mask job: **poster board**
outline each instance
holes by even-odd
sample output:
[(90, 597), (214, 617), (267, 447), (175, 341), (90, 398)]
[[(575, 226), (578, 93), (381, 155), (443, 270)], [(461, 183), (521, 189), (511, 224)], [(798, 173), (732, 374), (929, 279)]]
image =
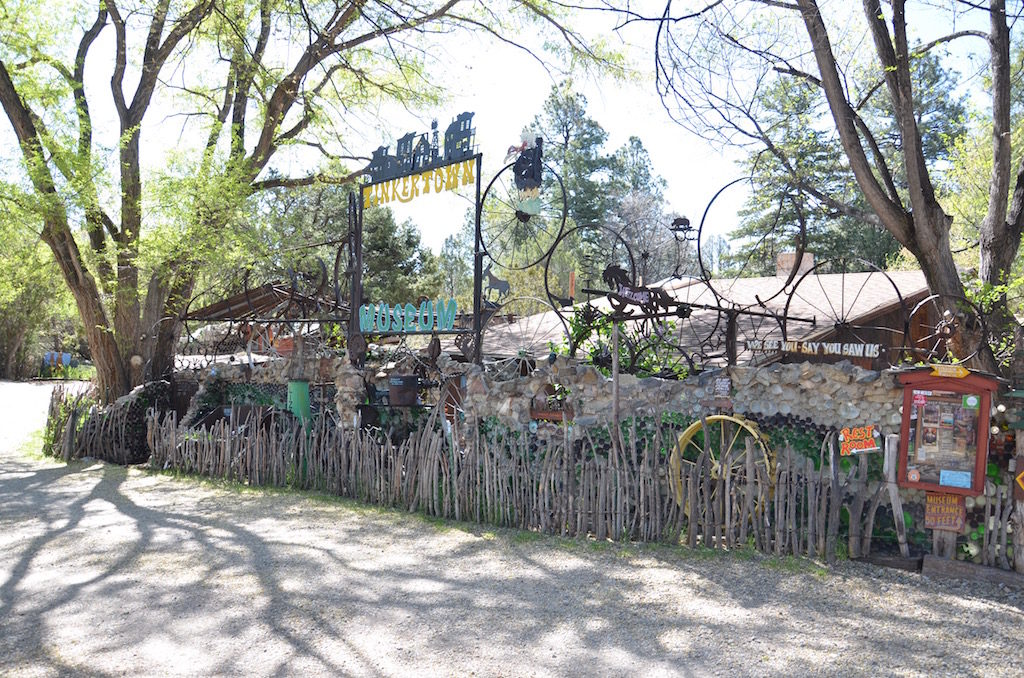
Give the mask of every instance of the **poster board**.
[(903, 423), (901, 433), (900, 465), (897, 479), (900, 486), (919, 488), (935, 492), (975, 496), (983, 491), (988, 450), (989, 412), (992, 392), (999, 386), (995, 379), (973, 374), (963, 377), (942, 377), (930, 372), (913, 372), (899, 375), (900, 382), (904, 384)]

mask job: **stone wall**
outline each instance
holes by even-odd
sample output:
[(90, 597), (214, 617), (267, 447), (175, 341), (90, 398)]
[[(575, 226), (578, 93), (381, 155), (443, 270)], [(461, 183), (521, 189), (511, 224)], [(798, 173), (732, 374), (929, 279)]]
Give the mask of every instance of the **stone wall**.
[[(883, 433), (899, 433), (902, 392), (891, 373), (866, 370), (844, 362), (833, 365), (815, 364), (775, 364), (764, 367), (736, 367), (706, 372), (681, 381), (619, 375), (619, 405), (621, 417), (651, 414), (661, 411), (692, 412), (695, 416), (705, 409), (728, 409), (761, 420), (776, 415), (832, 428), (854, 425), (874, 424)], [(529, 423), (531, 400), (544, 402), (547, 386), (557, 384), (568, 392), (565, 399), (573, 411), (572, 421), (583, 427), (611, 421), (613, 410), (613, 381), (591, 365), (574, 364), (560, 357), (551, 365), (542, 365), (528, 377), (512, 381), (494, 381), (475, 365), (467, 370), (465, 410), (469, 416), (496, 416), (508, 426), (518, 427)], [(715, 397), (716, 380), (729, 376), (732, 387), (729, 398)]]
[(257, 384), (287, 384), (290, 379), (304, 379), (312, 383), (334, 382), (338, 371), (345, 362), (340, 358), (321, 358), (298, 362), (288, 359), (278, 359), (257, 363), (251, 366), (242, 362), (218, 363), (205, 370), (201, 370), (198, 374), (200, 385), (214, 378), (234, 383), (246, 382)]
[(884, 434), (899, 433), (901, 420), (902, 388), (896, 381), (892, 372), (880, 372), (861, 368), (844, 361), (833, 365), (804, 363), (800, 364), (774, 364), (764, 367), (733, 367), (728, 370), (734, 390), (733, 411), (760, 418), (776, 415), (809, 420), (816, 424), (838, 429), (847, 426), (873, 424)]
[[(836, 364), (774, 364), (763, 367), (734, 367), (705, 372), (680, 381), (620, 375), (618, 398), (621, 418), (670, 411), (699, 415), (702, 410), (727, 409), (761, 421), (775, 417), (837, 429), (846, 426), (874, 424), (882, 433), (899, 433), (902, 392), (892, 373), (868, 370), (843, 362)], [(443, 380), (465, 378), (464, 410), (469, 417), (495, 417), (511, 428), (523, 427), (531, 422), (531, 403), (544, 410), (549, 391), (557, 384), (572, 415), (571, 420), (579, 426), (601, 425), (611, 420), (613, 412), (613, 381), (591, 365), (579, 364), (560, 355), (552, 364), (542, 363), (530, 376), (501, 382), (490, 377), (482, 368), (454, 361), (445, 353), (436, 361)], [(290, 375), (300, 373), (312, 383), (331, 381), (337, 386), (336, 408), (345, 421), (352, 421), (359, 405), (365, 402), (367, 382), (382, 390), (387, 390), (387, 375), (378, 368), (356, 369), (344, 358), (308, 360), (300, 368), (283, 359), (250, 366), (238, 363), (217, 365), (201, 374), (201, 384), (214, 380), (260, 384), (286, 384)], [(715, 394), (716, 382), (727, 376), (732, 382), (728, 399)], [(402, 373), (403, 365), (397, 365), (392, 371)]]

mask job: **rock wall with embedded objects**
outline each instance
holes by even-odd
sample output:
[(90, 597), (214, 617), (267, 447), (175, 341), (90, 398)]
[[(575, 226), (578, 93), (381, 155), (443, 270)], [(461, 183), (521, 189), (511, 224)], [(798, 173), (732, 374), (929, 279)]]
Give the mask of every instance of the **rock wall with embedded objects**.
[(891, 372), (881, 372), (860, 368), (845, 361), (835, 364), (774, 364), (764, 367), (733, 367), (728, 370), (734, 392), (733, 410), (757, 421), (779, 425), (791, 424), (819, 430), (838, 429), (848, 426), (875, 425), (882, 434), (899, 433), (901, 419), (902, 389)]
[[(902, 391), (891, 373), (866, 370), (844, 362), (836, 364), (775, 364), (763, 367), (734, 367), (705, 372), (681, 381), (620, 375), (617, 393), (621, 418), (667, 411), (698, 414), (711, 410), (731, 410), (766, 424), (790, 425), (823, 431), (848, 426), (874, 425), (883, 433), (899, 433)], [(552, 365), (543, 365), (527, 377), (509, 381), (496, 381), (475, 365), (466, 370), (466, 414), (483, 417), (495, 416), (512, 428), (529, 423), (537, 411), (562, 408), (572, 413), (569, 418), (577, 425), (588, 426), (608, 422), (613, 414), (614, 387), (611, 379), (592, 366), (574, 364), (560, 357)]]
[[(881, 433), (899, 433), (901, 390), (891, 373), (868, 370), (843, 362), (836, 364), (774, 364), (762, 367), (733, 367), (707, 371), (681, 381), (619, 375), (618, 402), (621, 418), (667, 411), (691, 413), (696, 419), (702, 411), (730, 410), (767, 425), (789, 425), (822, 432), (847, 426), (875, 425)], [(613, 417), (615, 390), (611, 379), (592, 365), (579, 364), (560, 355), (551, 364), (543, 363), (528, 376), (510, 380), (495, 380), (484, 368), (454, 361), (445, 353), (436, 360), (441, 381), (453, 380), (461, 385), (464, 412), (471, 417), (496, 417), (511, 429), (528, 425), (540, 413), (569, 412), (568, 420), (583, 427), (605, 424)], [(299, 366), (283, 360), (252, 365), (220, 364), (207, 371), (201, 381), (262, 384), (286, 384), (290, 378), (304, 378), (312, 382), (331, 382), (336, 386), (335, 406), (345, 421), (353, 421), (359, 406), (367, 400), (367, 383), (386, 392), (388, 373), (400, 374), (411, 371), (402, 365), (392, 365), (390, 371), (354, 368), (345, 358), (310, 360)]]

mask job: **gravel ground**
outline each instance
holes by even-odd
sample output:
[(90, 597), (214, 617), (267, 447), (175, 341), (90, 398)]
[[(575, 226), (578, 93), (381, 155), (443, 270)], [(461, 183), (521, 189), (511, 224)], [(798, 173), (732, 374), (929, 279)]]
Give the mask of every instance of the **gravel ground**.
[(911, 574), (847, 562), (829, 571), (808, 561), (555, 538), (424, 519), (316, 496), (246, 490), (87, 461), (65, 465), (27, 455), (18, 442), (41, 425), (48, 391), (40, 386), (0, 384), (0, 674), (19, 676), (84, 675), (778, 675), (1020, 675), (1024, 590), (933, 581)]

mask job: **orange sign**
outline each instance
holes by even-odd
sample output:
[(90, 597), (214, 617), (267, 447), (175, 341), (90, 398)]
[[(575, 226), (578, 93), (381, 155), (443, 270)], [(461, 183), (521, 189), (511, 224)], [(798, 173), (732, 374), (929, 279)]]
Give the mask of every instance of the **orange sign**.
[(840, 442), (840, 456), (848, 456), (861, 453), (880, 450), (878, 439), (879, 435), (873, 425), (855, 427), (844, 427), (840, 432), (839, 438)]
[(961, 495), (933, 493), (929, 492), (926, 496), (925, 519), (925, 528), (955, 531), (958, 532), (962, 530), (966, 521), (966, 512), (965, 497)]
[(1015, 477), (1015, 483), (1016, 487), (1014, 489), (1014, 497), (1016, 501), (1024, 501), (1024, 470)]

